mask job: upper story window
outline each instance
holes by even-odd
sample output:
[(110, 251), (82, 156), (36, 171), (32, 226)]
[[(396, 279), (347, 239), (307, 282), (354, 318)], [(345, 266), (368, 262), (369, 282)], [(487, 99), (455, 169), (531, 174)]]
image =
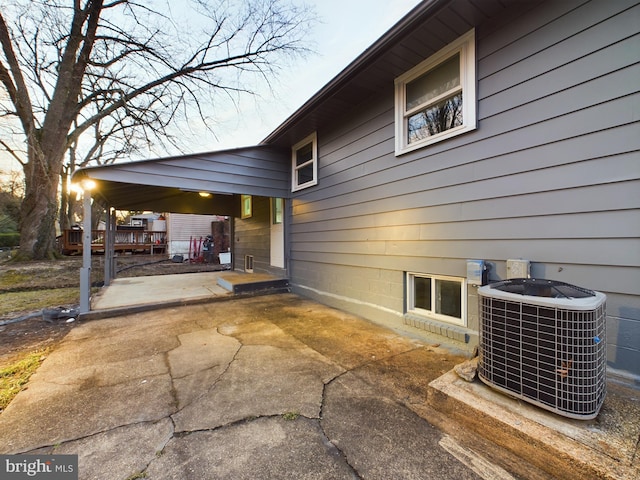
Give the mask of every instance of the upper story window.
[(292, 151), (292, 191), (303, 189), (318, 184), (317, 173), (318, 160), (317, 149), (317, 137), (315, 132), (300, 142), (293, 146)]
[(396, 156), (476, 128), (476, 86), (475, 63), (475, 40), (474, 29), (469, 32), (396, 79), (395, 84), (396, 138)]

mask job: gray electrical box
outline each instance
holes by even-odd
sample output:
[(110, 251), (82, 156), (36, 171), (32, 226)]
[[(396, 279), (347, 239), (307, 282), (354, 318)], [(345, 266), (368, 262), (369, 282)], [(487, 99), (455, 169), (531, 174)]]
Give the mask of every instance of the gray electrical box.
[(530, 278), (530, 261), (522, 259), (507, 259), (507, 279)]
[(467, 260), (467, 280), (468, 284), (475, 285), (479, 286), (484, 285), (485, 269), (486, 271), (484, 260)]

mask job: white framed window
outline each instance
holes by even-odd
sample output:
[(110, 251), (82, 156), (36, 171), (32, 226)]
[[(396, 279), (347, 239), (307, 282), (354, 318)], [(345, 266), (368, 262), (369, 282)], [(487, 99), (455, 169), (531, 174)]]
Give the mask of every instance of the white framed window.
[(464, 278), (407, 272), (407, 310), (418, 315), (429, 317), (453, 324), (466, 326), (466, 283)]
[(292, 147), (292, 191), (300, 190), (318, 184), (317, 173), (318, 166), (317, 143), (317, 137), (315, 132), (303, 140)]
[(471, 30), (467, 33), (395, 80), (395, 97), (396, 155), (400, 155), (468, 131), (476, 129), (476, 109), (475, 31)]

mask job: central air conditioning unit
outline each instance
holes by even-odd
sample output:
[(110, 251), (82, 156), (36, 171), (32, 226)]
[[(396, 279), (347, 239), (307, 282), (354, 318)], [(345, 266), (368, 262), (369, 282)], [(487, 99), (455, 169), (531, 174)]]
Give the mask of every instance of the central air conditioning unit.
[(606, 346), (605, 335), (606, 295), (553, 280), (520, 278), (495, 283), (479, 288), (480, 304), (480, 337), (478, 375), (482, 382), (500, 391), (566, 417), (580, 419), (592, 419), (597, 416), (606, 395)]

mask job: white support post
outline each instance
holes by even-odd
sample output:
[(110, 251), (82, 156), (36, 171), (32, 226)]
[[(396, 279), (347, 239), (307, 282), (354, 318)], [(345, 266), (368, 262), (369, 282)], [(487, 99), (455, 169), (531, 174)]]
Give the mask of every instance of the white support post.
[(85, 187), (83, 194), (83, 265), (80, 272), (80, 313), (88, 313), (90, 310), (91, 281), (92, 228), (91, 215), (91, 191)]
[(110, 231), (111, 239), (111, 248), (110, 263), (111, 281), (117, 277), (116, 265), (115, 250), (116, 238), (117, 224), (116, 211), (114, 207), (111, 212), (111, 227)]
[(109, 286), (113, 277), (113, 269), (114, 241), (114, 220), (115, 211), (112, 212), (112, 208), (108, 208), (105, 228), (104, 249), (104, 258), (105, 262), (104, 267), (104, 285)]

